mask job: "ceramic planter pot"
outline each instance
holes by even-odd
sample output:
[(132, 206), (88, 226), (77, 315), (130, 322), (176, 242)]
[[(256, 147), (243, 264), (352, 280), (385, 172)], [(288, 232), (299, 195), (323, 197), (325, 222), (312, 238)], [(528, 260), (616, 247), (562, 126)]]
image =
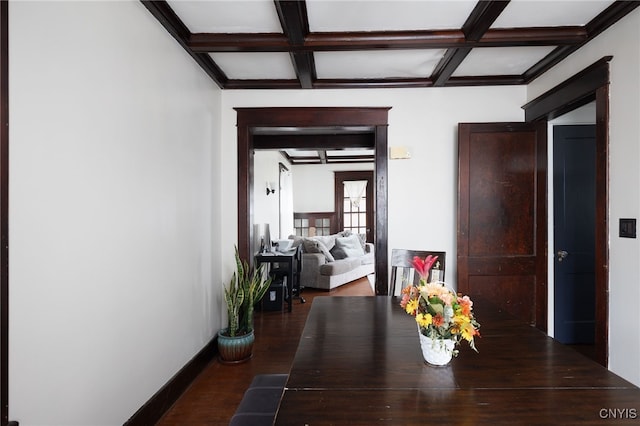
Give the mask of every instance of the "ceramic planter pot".
[(218, 334), (218, 339), (217, 339), (219, 355), (219, 362), (226, 364), (233, 364), (247, 362), (251, 357), (253, 344), (255, 339), (253, 331), (245, 335), (231, 337), (225, 334), (227, 330), (223, 328)]

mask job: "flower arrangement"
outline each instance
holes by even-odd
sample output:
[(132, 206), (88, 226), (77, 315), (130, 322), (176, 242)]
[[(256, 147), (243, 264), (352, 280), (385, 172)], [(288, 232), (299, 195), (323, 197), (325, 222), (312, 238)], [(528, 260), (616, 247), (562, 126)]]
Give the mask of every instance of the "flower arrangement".
[[(479, 330), (480, 325), (475, 319), (472, 311), (473, 303), (469, 297), (459, 295), (447, 288), (444, 282), (435, 282), (427, 283), (430, 270), (438, 256), (427, 256), (424, 260), (416, 256), (413, 260), (412, 265), (420, 277), (419, 286), (408, 286), (403, 289), (401, 305), (409, 315), (414, 316), (421, 334), (433, 340), (441, 340), (450, 339), (454, 341), (456, 345), (462, 340), (466, 340), (472, 349), (477, 352), (473, 338), (480, 335)], [(452, 354), (457, 355), (457, 349)]]

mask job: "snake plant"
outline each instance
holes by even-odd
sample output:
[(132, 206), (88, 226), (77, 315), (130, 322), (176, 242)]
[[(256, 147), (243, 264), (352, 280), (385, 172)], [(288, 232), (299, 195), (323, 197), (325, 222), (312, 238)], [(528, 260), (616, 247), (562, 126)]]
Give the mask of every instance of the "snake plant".
[(227, 334), (232, 337), (243, 334), (250, 333), (253, 329), (253, 323), (254, 305), (261, 300), (264, 295), (267, 291), (271, 282), (271, 278), (264, 278), (263, 264), (257, 268), (250, 268), (247, 262), (242, 260), (236, 246), (235, 251), (236, 269), (228, 286), (224, 288), (224, 293), (228, 314), (228, 325)]

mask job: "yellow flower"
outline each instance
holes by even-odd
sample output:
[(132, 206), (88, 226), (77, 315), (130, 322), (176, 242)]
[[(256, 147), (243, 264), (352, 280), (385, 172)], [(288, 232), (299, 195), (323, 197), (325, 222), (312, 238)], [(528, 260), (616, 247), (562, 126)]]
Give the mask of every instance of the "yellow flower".
[(468, 341), (471, 341), (476, 333), (475, 329), (471, 323), (467, 323), (461, 326), (461, 334), (464, 339)]
[(405, 309), (408, 314), (415, 315), (416, 311), (418, 307), (418, 300), (414, 300), (409, 300), (406, 305)]
[(419, 313), (416, 317), (416, 321), (420, 327), (425, 327), (432, 323), (432, 315), (428, 313), (424, 314), (423, 313)]

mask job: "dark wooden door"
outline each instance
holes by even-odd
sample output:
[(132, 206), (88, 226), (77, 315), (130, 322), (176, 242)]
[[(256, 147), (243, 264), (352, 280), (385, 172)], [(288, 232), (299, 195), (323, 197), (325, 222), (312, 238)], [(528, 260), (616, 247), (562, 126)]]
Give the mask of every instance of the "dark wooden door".
[(459, 168), (458, 230), (457, 245), (458, 288), (461, 292), (493, 302), (514, 315), (546, 331), (547, 303), (547, 280), (546, 247), (547, 233), (546, 166), (546, 121), (533, 123), (461, 123), (458, 130)]
[(578, 126), (554, 126), (553, 136), (554, 238), (554, 337), (562, 343), (571, 344), (593, 344), (595, 336), (595, 228), (596, 202), (596, 132), (595, 125), (580, 125)]

